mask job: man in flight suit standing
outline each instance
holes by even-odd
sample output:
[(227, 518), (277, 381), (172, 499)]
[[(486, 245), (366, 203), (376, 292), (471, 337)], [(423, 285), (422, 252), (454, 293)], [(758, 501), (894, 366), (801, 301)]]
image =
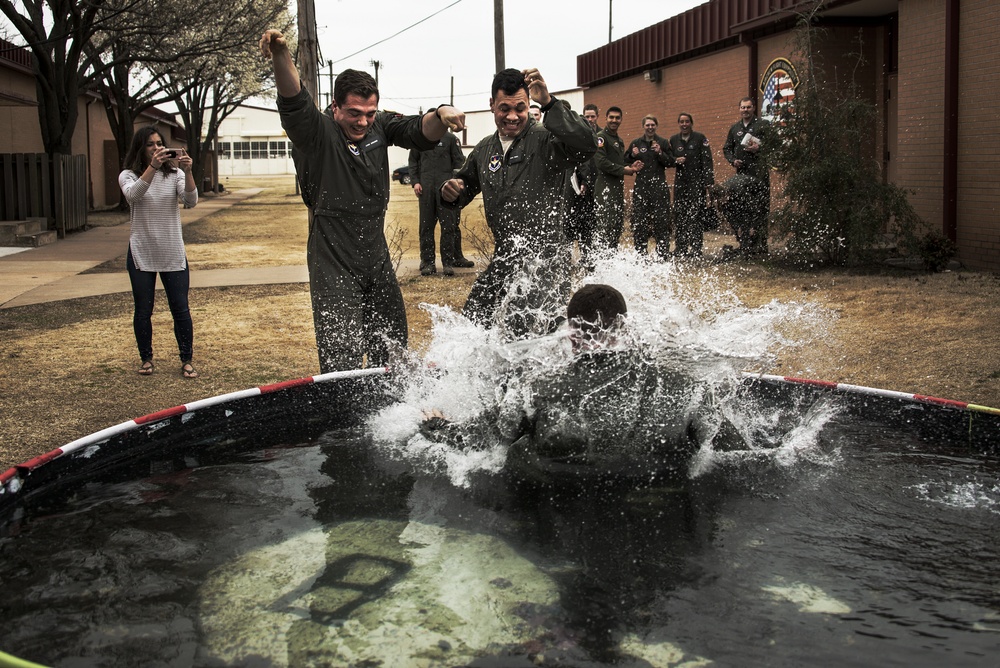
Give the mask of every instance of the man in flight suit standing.
[[(596, 181), (596, 166), (593, 159), (570, 169), (567, 173), (567, 182), (565, 190), (566, 208), (566, 218), (564, 227), (568, 243), (578, 242), (581, 257), (586, 259), (592, 249), (595, 220), (594, 186)], [(598, 106), (589, 102), (583, 109), (582, 116), (595, 134), (601, 130), (597, 122), (598, 116)]]
[(752, 255), (767, 254), (768, 232), (768, 221), (770, 202), (769, 168), (761, 154), (761, 149), (770, 132), (770, 123), (755, 116), (755, 105), (752, 98), (746, 97), (740, 101), (739, 107), (741, 119), (730, 128), (723, 150), (725, 158), (735, 167), (737, 176), (745, 177), (738, 180), (740, 185), (731, 196), (730, 205), (739, 212), (739, 217), (744, 223), (740, 225), (742, 232), (737, 234), (741, 254)]
[(668, 142), (656, 133), (658, 122), (655, 116), (648, 115), (643, 118), (643, 135), (633, 140), (626, 151), (626, 158), (643, 163), (641, 169), (637, 172), (632, 194), (631, 223), (636, 251), (641, 255), (647, 255), (650, 236), (655, 238), (657, 256), (665, 260), (670, 254), (670, 195), (665, 176), (665, 169), (674, 165)]
[[(486, 220), (495, 240), (495, 254), (490, 264), (474, 283), (462, 313), (485, 327), (501, 326), (509, 337), (521, 338), (553, 332), (563, 314), (569, 287), (569, 246), (565, 238), (563, 192), (567, 170), (590, 159), (597, 147), (592, 129), (550, 93), (539, 71), (506, 69), (495, 76), (491, 88), (490, 108), (498, 131), (479, 142), (456, 177), (441, 188), (442, 200), (464, 207), (482, 192)], [(544, 116), (541, 125), (529, 117), (529, 101), (537, 101)]]
[(311, 212), (307, 254), (314, 322), (321, 372), (361, 368), (365, 355), (369, 366), (385, 365), (390, 359), (390, 341), (403, 348), (407, 343), (406, 313), (384, 235), (384, 220), (389, 194), (388, 144), (431, 150), (449, 127), (456, 130), (464, 128), (464, 113), (447, 105), (421, 116), (405, 117), (377, 110), (379, 95), (375, 81), (367, 73), (347, 69), (337, 77), (330, 114), (321, 113), (302, 84), (282, 32), (271, 29), (264, 33), (260, 42), (261, 54), (272, 61), (278, 95), (277, 102), (282, 125), (295, 150), (295, 162), (303, 197)]
[(453, 177), (455, 172), (464, 164), (464, 156), (454, 134), (446, 133), (431, 151), (410, 150), (408, 164), (414, 192), (419, 202), (419, 229), (420, 271), (423, 276), (435, 273), (435, 239), (434, 230), (436, 222), (440, 221), (441, 226), (440, 241), (440, 254), (444, 274), (448, 276), (454, 275), (454, 267), (470, 268), (475, 264), (464, 257), (461, 249), (460, 212), (449, 206), (442, 206), (439, 191), (442, 184)]
[(595, 205), (597, 221), (595, 232), (595, 246), (599, 249), (613, 249), (617, 247), (624, 227), (624, 176), (634, 174), (643, 167), (640, 161), (626, 165), (625, 148), (623, 140), (617, 134), (623, 117), (622, 110), (615, 105), (606, 110), (606, 126), (597, 136), (597, 151), (594, 158), (598, 170), (595, 186)]

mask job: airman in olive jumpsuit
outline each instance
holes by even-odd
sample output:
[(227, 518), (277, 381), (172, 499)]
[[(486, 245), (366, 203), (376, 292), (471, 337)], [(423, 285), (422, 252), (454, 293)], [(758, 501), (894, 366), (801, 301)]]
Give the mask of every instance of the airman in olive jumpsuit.
[[(561, 319), (569, 289), (569, 246), (564, 233), (564, 187), (566, 170), (587, 161), (597, 149), (592, 129), (576, 114), (549, 95), (545, 82), (535, 69), (520, 71), (508, 69), (495, 76), (490, 104), (498, 131), (479, 142), (456, 177), (442, 186), (442, 200), (464, 207), (481, 191), (486, 218), (495, 241), (494, 259), (473, 285), (463, 311), (471, 319), (486, 326), (502, 326), (514, 339), (551, 332)], [(529, 89), (531, 98), (540, 104), (544, 119), (541, 125), (528, 117)]]
[(302, 85), (281, 32), (268, 29), (261, 39), (261, 52), (272, 59), (278, 94), (278, 107), (282, 125), (295, 150), (293, 154), (303, 197), (311, 212), (307, 254), (314, 322), (321, 372), (360, 368), (366, 356), (369, 367), (387, 364), (393, 346), (404, 348), (408, 339), (405, 309), (383, 231), (389, 192), (388, 144), (420, 149), (432, 149), (448, 127), (464, 128), (464, 114), (451, 106), (441, 107), (420, 117), (377, 111), (378, 91), (374, 81), (367, 73), (347, 69), (338, 76), (330, 114), (320, 112)]

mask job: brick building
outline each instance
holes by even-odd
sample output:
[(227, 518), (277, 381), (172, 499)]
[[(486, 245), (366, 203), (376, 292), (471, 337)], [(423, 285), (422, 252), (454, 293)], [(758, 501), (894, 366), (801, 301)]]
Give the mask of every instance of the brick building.
[[(995, 57), (992, 39), (1000, 25), (1000, 5), (993, 0), (829, 0), (818, 13), (826, 34), (820, 48), (827, 71), (852, 78), (881, 112), (882, 123), (873, 130), (873, 155), (881, 161), (886, 178), (915, 193), (909, 198), (921, 217), (958, 244), (959, 259), (969, 268), (1000, 271), (1000, 191), (996, 177), (999, 159), (993, 98), (1000, 82), (1000, 61)], [(678, 112), (692, 113), (697, 130), (707, 135), (714, 147), (717, 181), (733, 174), (720, 149), (730, 126), (738, 119), (738, 100), (748, 94), (766, 107), (761, 79), (775, 59), (795, 60), (794, 28), (799, 14), (816, 5), (812, 0), (712, 0), (577, 58), (578, 84), (587, 87), (586, 100), (602, 108), (617, 104), (626, 113), (620, 134), (628, 141), (641, 134), (641, 117), (650, 112), (659, 118), (661, 136), (675, 133)], [(858, 51), (865, 57), (858, 67)]]
[[(36, 84), (30, 51), (0, 39), (0, 153), (45, 153), (39, 122)], [(88, 167), (87, 199), (89, 208), (96, 209), (117, 205), (120, 198), (118, 175), (121, 170), (116, 143), (99, 94), (93, 91), (83, 91), (77, 100), (78, 118), (72, 141), (72, 154), (85, 155)], [(173, 114), (152, 107), (136, 121), (136, 127), (155, 125), (160, 127), (165, 140), (172, 145), (183, 146), (186, 139), (184, 131), (176, 122)]]

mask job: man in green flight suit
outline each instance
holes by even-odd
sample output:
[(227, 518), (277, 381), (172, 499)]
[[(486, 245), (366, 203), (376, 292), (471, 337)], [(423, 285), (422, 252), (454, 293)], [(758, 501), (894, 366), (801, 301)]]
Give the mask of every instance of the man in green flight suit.
[[(569, 247), (564, 233), (563, 194), (566, 170), (589, 159), (596, 149), (594, 133), (580, 117), (549, 94), (545, 81), (536, 68), (522, 71), (507, 69), (497, 74), (492, 82), (490, 105), (498, 131), (480, 141), (454, 179), (447, 181), (441, 188), (442, 201), (465, 207), (481, 192), (487, 222), (495, 241), (494, 259), (473, 285), (463, 310), (466, 316), (485, 327), (499, 327), (512, 339), (551, 333), (561, 319), (569, 289)], [(528, 117), (529, 100), (537, 101), (544, 116), (542, 124)]]
[(657, 135), (658, 121), (654, 115), (646, 115), (643, 119), (643, 135), (633, 140), (626, 152), (627, 159), (640, 161), (643, 167), (637, 172), (632, 193), (631, 223), (635, 248), (640, 255), (647, 256), (649, 238), (655, 238), (657, 257), (665, 260), (670, 254), (670, 195), (665, 176), (665, 169), (673, 166), (673, 160), (667, 140)]
[(388, 363), (392, 346), (406, 347), (407, 327), (404, 305), (384, 236), (384, 220), (389, 194), (388, 144), (430, 150), (450, 127), (458, 131), (464, 127), (464, 113), (447, 105), (421, 116), (406, 117), (377, 110), (379, 95), (375, 81), (367, 73), (347, 69), (338, 76), (329, 115), (318, 111), (309, 93), (304, 89), (282, 32), (271, 29), (264, 33), (260, 42), (261, 54), (272, 61), (278, 95), (277, 102), (282, 125), (295, 150), (293, 154), (303, 197), (311, 212), (307, 254), (314, 323), (321, 372), (360, 368), (366, 356), (369, 367)]
[(461, 249), (460, 212), (449, 206), (441, 205), (439, 187), (454, 174), (464, 163), (465, 157), (454, 134), (446, 133), (434, 148), (429, 151), (410, 150), (408, 164), (413, 190), (419, 201), (419, 233), (420, 271), (422, 275), (436, 274), (434, 229), (437, 221), (441, 223), (440, 242), (440, 254), (444, 275), (454, 275), (454, 267), (470, 268), (474, 266), (473, 262), (465, 258)]
[(597, 168), (597, 177), (595, 185), (595, 203), (597, 223), (595, 231), (595, 247), (602, 249), (613, 249), (617, 247), (624, 227), (624, 176), (634, 174), (643, 168), (642, 161), (637, 160), (626, 165), (625, 148), (624, 141), (618, 136), (618, 129), (622, 121), (623, 113), (619, 107), (614, 106), (607, 108), (605, 129), (598, 133), (595, 160)]
[(770, 123), (755, 116), (755, 105), (752, 98), (746, 97), (740, 101), (739, 107), (741, 118), (729, 130), (723, 149), (724, 156), (736, 170), (738, 187), (731, 187), (730, 206), (737, 212), (734, 217), (740, 221), (734, 227), (740, 245), (739, 252), (746, 255), (766, 255), (768, 239), (768, 220), (770, 205), (769, 167), (761, 152), (770, 137)]

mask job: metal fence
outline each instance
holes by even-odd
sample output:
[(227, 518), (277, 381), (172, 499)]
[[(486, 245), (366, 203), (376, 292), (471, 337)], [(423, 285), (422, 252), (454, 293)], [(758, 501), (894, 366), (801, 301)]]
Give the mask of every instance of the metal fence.
[(85, 155), (65, 155), (57, 154), (53, 157), (46, 154), (10, 153), (0, 155), (0, 219), (11, 221), (32, 218), (45, 218), (48, 222), (48, 229), (55, 229), (62, 238), (67, 232), (85, 228), (87, 220), (87, 164)]

